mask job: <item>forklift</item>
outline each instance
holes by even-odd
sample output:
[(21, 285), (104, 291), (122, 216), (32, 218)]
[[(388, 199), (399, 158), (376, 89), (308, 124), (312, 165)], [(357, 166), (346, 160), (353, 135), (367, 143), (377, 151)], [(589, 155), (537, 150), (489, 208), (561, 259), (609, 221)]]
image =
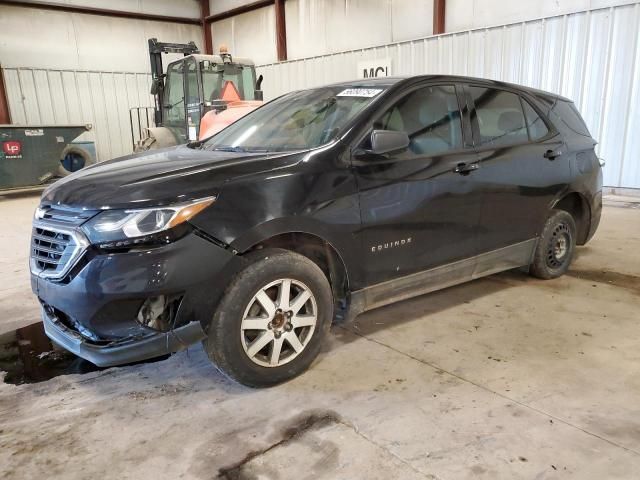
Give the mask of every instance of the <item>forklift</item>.
[[(253, 61), (245, 58), (233, 58), (223, 45), (218, 55), (201, 55), (194, 41), (184, 44), (159, 42), (155, 37), (148, 41), (152, 78), (151, 93), (154, 97), (153, 118), (154, 126), (140, 127), (140, 119), (138, 115), (138, 124), (140, 132), (140, 140), (135, 142), (133, 114), (131, 117), (131, 129), (134, 140), (134, 151), (140, 151), (163, 148), (206, 139), (264, 103), (261, 89), (262, 75), (257, 79)], [(162, 53), (181, 53), (185, 57), (169, 64), (165, 74), (163, 70)]]

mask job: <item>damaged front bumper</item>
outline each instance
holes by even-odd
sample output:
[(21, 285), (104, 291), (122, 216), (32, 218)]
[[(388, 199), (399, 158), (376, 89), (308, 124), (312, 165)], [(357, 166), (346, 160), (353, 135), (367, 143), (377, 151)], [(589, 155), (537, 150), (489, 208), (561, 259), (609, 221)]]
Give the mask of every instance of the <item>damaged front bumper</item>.
[(46, 334), (56, 343), (75, 354), (99, 366), (109, 366), (130, 363), (164, 355), (180, 350), (206, 337), (204, 329), (212, 317), (220, 297), (229, 279), (240, 265), (240, 256), (193, 233), (176, 241), (162, 246), (122, 252), (106, 252), (88, 248), (76, 267), (60, 280), (55, 281), (31, 272), (32, 288), (42, 306), (42, 316)]
[(42, 316), (45, 332), (52, 341), (72, 353), (101, 367), (106, 367), (136, 362), (172, 353), (181, 350), (198, 341), (204, 339), (206, 335), (199, 322), (195, 321), (166, 333), (153, 333), (144, 337), (120, 340), (101, 345), (92, 343), (71, 329), (67, 327), (53, 314), (48, 313), (45, 308), (42, 308)]

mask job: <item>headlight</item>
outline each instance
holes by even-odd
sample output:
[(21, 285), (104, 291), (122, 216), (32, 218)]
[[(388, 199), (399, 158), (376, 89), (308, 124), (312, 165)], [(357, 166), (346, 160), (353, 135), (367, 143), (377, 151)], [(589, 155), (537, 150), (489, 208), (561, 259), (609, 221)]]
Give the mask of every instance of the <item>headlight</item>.
[(192, 202), (155, 208), (118, 210), (105, 210), (90, 220), (82, 227), (92, 243), (107, 247), (124, 247), (135, 244), (146, 243), (154, 239), (170, 241), (170, 237), (164, 238), (162, 234), (186, 222), (214, 202), (215, 197), (210, 197)]

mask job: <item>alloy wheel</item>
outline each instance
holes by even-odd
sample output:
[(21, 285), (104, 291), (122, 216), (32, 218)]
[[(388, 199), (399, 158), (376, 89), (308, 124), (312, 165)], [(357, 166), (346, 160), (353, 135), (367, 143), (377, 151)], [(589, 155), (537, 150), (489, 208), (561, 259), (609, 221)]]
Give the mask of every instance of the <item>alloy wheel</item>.
[(245, 310), (241, 324), (241, 340), (244, 351), (252, 362), (265, 367), (276, 367), (286, 364), (302, 353), (313, 335), (317, 322), (317, 303), (312, 291), (302, 282), (288, 278), (276, 280), (263, 287), (252, 297)]

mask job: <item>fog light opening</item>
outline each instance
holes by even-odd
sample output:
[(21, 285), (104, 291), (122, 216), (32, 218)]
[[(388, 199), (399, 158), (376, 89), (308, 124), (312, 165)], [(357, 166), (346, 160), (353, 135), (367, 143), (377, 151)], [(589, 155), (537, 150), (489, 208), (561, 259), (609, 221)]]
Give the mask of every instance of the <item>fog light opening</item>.
[(142, 325), (157, 331), (166, 332), (176, 327), (174, 326), (177, 311), (181, 298), (173, 296), (159, 295), (159, 296), (147, 298), (143, 303), (138, 312), (136, 320)]

